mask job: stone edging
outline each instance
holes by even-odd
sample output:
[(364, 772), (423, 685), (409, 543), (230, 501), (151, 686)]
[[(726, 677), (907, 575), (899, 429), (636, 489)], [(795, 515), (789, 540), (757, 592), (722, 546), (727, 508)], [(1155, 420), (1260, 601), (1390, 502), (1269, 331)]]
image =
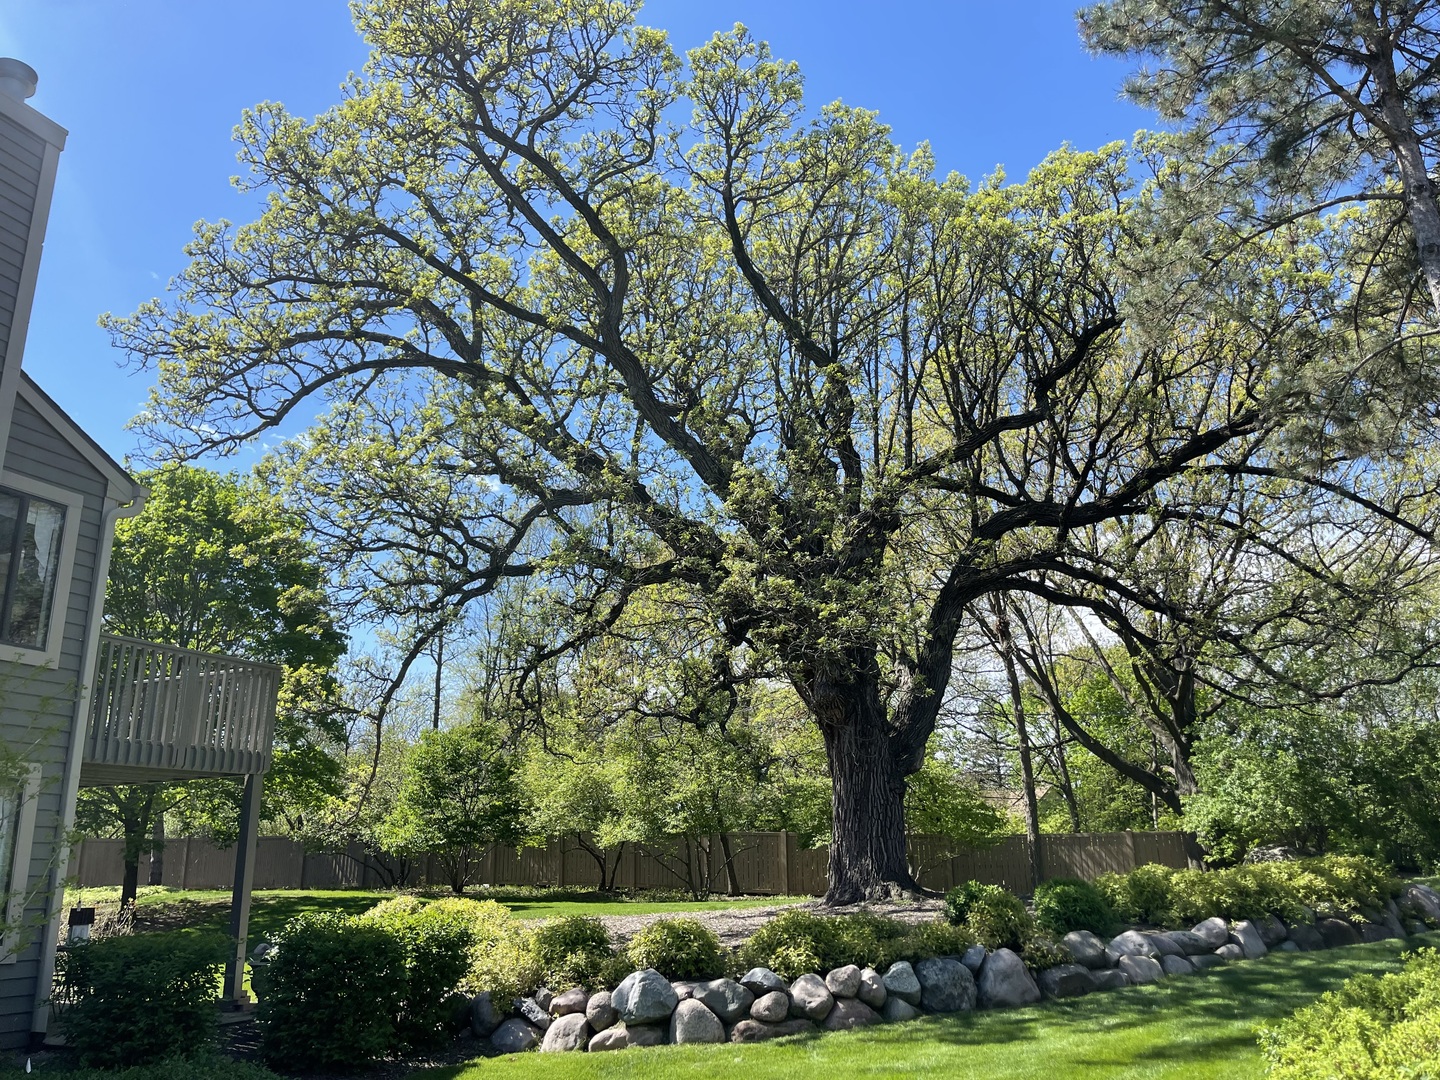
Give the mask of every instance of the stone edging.
[[(833, 1031), (912, 1019), (926, 1013), (954, 1013), (980, 1008), (1014, 1007), (1130, 985), (1142, 985), (1238, 960), (1259, 958), (1270, 951), (1309, 951), (1395, 938), (1429, 930), (1425, 921), (1402, 922), (1400, 907), (1391, 899), (1383, 912), (1362, 912), (1363, 922), (1330, 917), (1288, 924), (1273, 915), (1229, 924), (1218, 918), (1207, 919), (1189, 930), (1169, 931), (1130, 929), (1107, 942), (1088, 931), (1071, 932), (1062, 939), (1074, 961), (1032, 974), (1014, 951), (973, 947), (962, 956), (893, 963), (884, 973), (850, 964), (825, 974), (805, 974), (788, 984), (772, 971), (756, 967), (737, 980), (671, 982), (652, 968), (630, 974), (613, 990), (590, 993), (578, 987), (557, 995), (543, 988), (502, 1015), (485, 992), (471, 1002), (471, 1030), (502, 1054), (524, 1051), (599, 1051), (664, 1044), (754, 1042), (820, 1031)], [(1401, 894), (1407, 910), (1440, 925), (1440, 892), (1413, 882)]]

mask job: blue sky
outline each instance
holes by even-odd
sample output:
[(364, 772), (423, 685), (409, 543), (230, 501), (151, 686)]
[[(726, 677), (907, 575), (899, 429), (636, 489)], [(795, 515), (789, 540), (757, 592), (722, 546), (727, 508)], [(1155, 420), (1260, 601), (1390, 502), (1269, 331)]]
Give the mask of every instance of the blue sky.
[[(308, 116), (337, 101), (339, 83), (366, 58), (342, 0), (13, 0), (0, 8), (0, 55), (17, 56), (40, 72), (40, 88), (31, 104), (71, 131), (60, 171), (25, 357), (25, 368), (112, 453), (124, 456), (135, 444), (124, 424), (144, 403), (149, 377), (126, 372), (95, 320), (101, 311), (129, 312), (162, 289), (184, 263), (182, 248), (200, 218), (248, 221), (254, 210), (228, 186), (236, 167), (230, 133), (242, 109), (268, 98)], [(1117, 97), (1124, 66), (1086, 56), (1078, 40), (1071, 3), (1036, 0), (1004, 5), (990, 0), (649, 0), (641, 21), (667, 29), (682, 51), (740, 20), (784, 58), (799, 61), (811, 106), (837, 99), (879, 111), (904, 147), (929, 139), (942, 170), (956, 169), (975, 179), (1001, 164), (1017, 179), (1063, 141), (1086, 148), (1129, 137), (1151, 119)]]

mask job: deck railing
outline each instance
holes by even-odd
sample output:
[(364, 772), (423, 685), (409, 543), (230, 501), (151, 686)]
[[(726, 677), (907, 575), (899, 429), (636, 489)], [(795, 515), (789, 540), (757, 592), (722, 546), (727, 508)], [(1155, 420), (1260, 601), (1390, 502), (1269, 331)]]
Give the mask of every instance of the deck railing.
[(83, 756), (82, 781), (122, 782), (113, 778), (129, 770), (156, 778), (161, 771), (174, 777), (263, 773), (269, 767), (281, 670), (277, 666), (102, 634)]

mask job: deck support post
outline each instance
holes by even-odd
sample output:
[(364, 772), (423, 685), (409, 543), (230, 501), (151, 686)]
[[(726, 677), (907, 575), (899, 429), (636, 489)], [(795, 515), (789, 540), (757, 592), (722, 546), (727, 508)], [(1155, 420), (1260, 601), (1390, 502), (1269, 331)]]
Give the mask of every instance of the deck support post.
[(260, 811), (263, 774), (250, 774), (245, 777), (240, 817), (240, 830), (237, 846), (230, 926), (230, 935), (235, 951), (227, 967), (224, 990), (225, 1001), (237, 1008), (248, 1006), (249, 996), (243, 985), (247, 955), (247, 939)]

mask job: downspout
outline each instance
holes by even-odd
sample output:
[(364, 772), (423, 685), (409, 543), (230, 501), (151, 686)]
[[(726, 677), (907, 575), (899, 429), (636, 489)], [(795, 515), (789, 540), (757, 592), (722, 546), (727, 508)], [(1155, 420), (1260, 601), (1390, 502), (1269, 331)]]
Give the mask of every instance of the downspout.
[(103, 514), (100, 553), (92, 586), (80, 682), (69, 750), (64, 769), (61, 811), (47, 894), (50, 898), (51, 910), (45, 925), (31, 1027), (33, 1044), (41, 1042), (47, 1030), (61, 915), (63, 910), (63, 887), (70, 858), (69, 835), (74, 823), (83, 753), (83, 739), (88, 726), (89, 708), (95, 676), (109, 568), (116, 522), (120, 519), (134, 517), (142, 511), (150, 491), (135, 484), (130, 503), (110, 506)]

